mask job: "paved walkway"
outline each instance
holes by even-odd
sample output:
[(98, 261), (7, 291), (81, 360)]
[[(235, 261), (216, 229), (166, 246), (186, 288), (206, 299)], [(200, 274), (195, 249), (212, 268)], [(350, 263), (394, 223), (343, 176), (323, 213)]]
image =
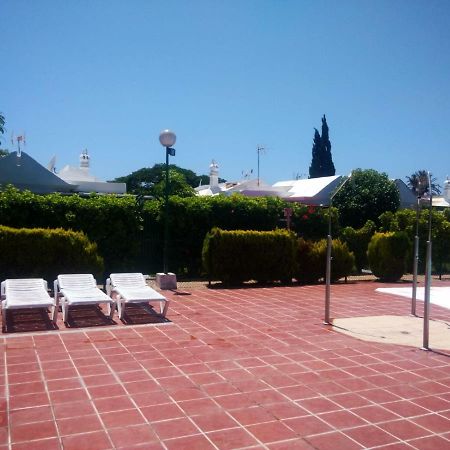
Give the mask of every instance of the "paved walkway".
[[(289, 449), (350, 450), (368, 448), (399, 450), (405, 449), (438, 450), (450, 449), (450, 358), (443, 352), (360, 340), (322, 325), (324, 286), (298, 287), (192, 290), (191, 295), (170, 295), (172, 299), (168, 324), (120, 325), (105, 324), (101, 327), (16, 334), (0, 337), (0, 350), (4, 363), (1, 367), (0, 382), (4, 388), (1, 399), (0, 450), (105, 449)], [(375, 293), (378, 282), (332, 285), (332, 317), (338, 318), (388, 315), (403, 316), (409, 313), (409, 301), (397, 296)], [(433, 306), (432, 318), (450, 321), (450, 311)]]

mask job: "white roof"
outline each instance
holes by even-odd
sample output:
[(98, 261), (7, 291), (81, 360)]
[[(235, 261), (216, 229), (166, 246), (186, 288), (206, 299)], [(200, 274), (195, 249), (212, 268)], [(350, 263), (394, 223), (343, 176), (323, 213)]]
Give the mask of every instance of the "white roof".
[(315, 196), (331, 185), (334, 187), (334, 182), (342, 177), (340, 176), (328, 176), (330, 177), (325, 177), (306, 179), (295, 180), (281, 181), (274, 184), (273, 187), (281, 187), (286, 189), (287, 193), (286, 197), (293, 197), (310, 198)]
[(87, 181), (92, 182), (96, 182), (101, 181), (90, 174), (88, 168), (83, 168), (66, 165), (64, 168), (59, 171), (58, 176), (65, 181), (70, 182), (83, 182)]

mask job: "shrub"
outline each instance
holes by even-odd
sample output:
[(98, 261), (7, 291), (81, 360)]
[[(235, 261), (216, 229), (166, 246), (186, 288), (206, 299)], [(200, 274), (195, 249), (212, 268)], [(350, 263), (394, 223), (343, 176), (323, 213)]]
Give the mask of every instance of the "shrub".
[(235, 284), (251, 280), (262, 282), (275, 281), (288, 281), (292, 279), (295, 262), (295, 247), (296, 239), (294, 235), (284, 230), (278, 230), (265, 232), (255, 231), (228, 231), (215, 228), (205, 236), (202, 254), (204, 268), (210, 279), (217, 279), (227, 284)]
[[(315, 242), (310, 242), (299, 239), (298, 246), (298, 256), (296, 277), (299, 282), (304, 283), (316, 282), (321, 278), (325, 279), (326, 273), (327, 240), (325, 239)], [(331, 281), (334, 282), (350, 274), (353, 268), (355, 260), (353, 253), (349, 251), (347, 245), (336, 238), (332, 243)]]
[(348, 246), (348, 247), (353, 253), (355, 257), (355, 267), (357, 272), (361, 272), (361, 270), (368, 267), (367, 253), (368, 245), (372, 237), (376, 230), (376, 226), (374, 222), (369, 219), (362, 228), (356, 230), (351, 227), (344, 228), (341, 233), (341, 238)]
[(299, 283), (304, 284), (310, 284), (315, 283), (322, 277), (322, 265), (318, 258), (317, 252), (313, 252), (314, 242), (312, 241), (299, 238), (297, 242), (297, 260), (296, 269), (294, 273), (294, 276)]
[(94, 273), (97, 277), (102, 275), (103, 265), (103, 259), (97, 254), (97, 246), (93, 243), (81, 232), (68, 231), (61, 229), (18, 229), (0, 226), (0, 274), (1, 279), (27, 277), (36, 277), (43, 278), (50, 282), (60, 273)]
[(368, 259), (370, 267), (374, 275), (381, 280), (391, 282), (398, 281), (406, 271), (406, 265), (410, 255), (410, 249), (411, 245), (406, 232), (388, 232), (386, 233), (375, 233), (370, 242), (368, 248)]

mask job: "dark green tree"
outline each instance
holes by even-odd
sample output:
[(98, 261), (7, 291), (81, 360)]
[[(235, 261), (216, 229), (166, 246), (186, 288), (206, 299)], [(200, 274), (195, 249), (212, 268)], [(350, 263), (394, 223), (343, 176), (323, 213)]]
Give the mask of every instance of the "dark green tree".
[(4, 116), (0, 113), (0, 134), (3, 135), (5, 131), (5, 127), (4, 129), (5, 124), (5, 120)]
[(329, 139), (329, 127), (328, 127), (325, 114), (322, 119), (322, 134), (321, 136), (316, 128), (315, 131), (312, 152), (312, 161), (309, 170), (309, 178), (314, 178), (335, 175), (335, 167), (332, 160), (331, 147), (331, 143)]
[[(140, 169), (128, 175), (116, 178), (112, 181), (127, 183), (127, 192), (131, 194), (140, 195), (149, 195), (158, 196), (160, 190), (154, 188), (165, 180), (165, 164), (155, 164), (153, 167)], [(177, 177), (176, 182), (172, 186), (178, 186), (175, 190), (179, 195), (183, 192), (187, 193), (192, 191), (187, 188), (194, 188), (202, 184), (209, 184), (209, 177), (205, 175), (198, 175), (188, 169), (184, 169), (172, 164), (169, 165), (170, 177), (174, 173), (181, 175), (182, 178)], [(186, 189), (182, 186), (183, 182), (186, 185)], [(221, 182), (226, 180), (218, 179)]]
[[(428, 172), (425, 170), (418, 170), (410, 176), (406, 176), (407, 185), (412, 191), (416, 196), (421, 197), (429, 192)], [(436, 183), (437, 179), (430, 174), (431, 182), (431, 190), (433, 195), (440, 195), (441, 192), (439, 184)]]
[(372, 169), (357, 169), (352, 172), (351, 178), (336, 195), (333, 200), (333, 206), (337, 207), (339, 211), (339, 217), (341, 226), (350, 226), (356, 229), (362, 227), (368, 220), (372, 220), (376, 224), (380, 224), (379, 216), (386, 211), (396, 212), (400, 204), (400, 197), (398, 189), (393, 181), (391, 181), (386, 173), (380, 173)]

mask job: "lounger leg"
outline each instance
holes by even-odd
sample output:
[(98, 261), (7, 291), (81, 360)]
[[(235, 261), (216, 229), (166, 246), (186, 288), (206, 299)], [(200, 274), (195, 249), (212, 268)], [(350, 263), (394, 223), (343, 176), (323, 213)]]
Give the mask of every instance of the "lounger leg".
[(109, 309), (108, 310), (110, 319), (112, 319), (114, 314), (115, 308), (115, 303), (109, 303), (108, 306)]
[(2, 308), (2, 326), (5, 332), (7, 331), (7, 322), (6, 318), (7, 310), (4, 308)]
[(66, 302), (64, 301), (62, 302), (61, 302), (63, 318), (63, 322), (65, 323), (67, 322), (68, 310), (68, 306)]
[(56, 325), (57, 321), (58, 307), (58, 305), (56, 305), (53, 307), (52, 314), (52, 320), (55, 325)]
[(122, 320), (124, 315), (125, 309), (125, 302), (119, 301), (118, 303), (119, 319)]
[(168, 309), (170, 301), (171, 300), (166, 300), (164, 303), (164, 308), (162, 314), (163, 317), (167, 317), (166, 316)]

